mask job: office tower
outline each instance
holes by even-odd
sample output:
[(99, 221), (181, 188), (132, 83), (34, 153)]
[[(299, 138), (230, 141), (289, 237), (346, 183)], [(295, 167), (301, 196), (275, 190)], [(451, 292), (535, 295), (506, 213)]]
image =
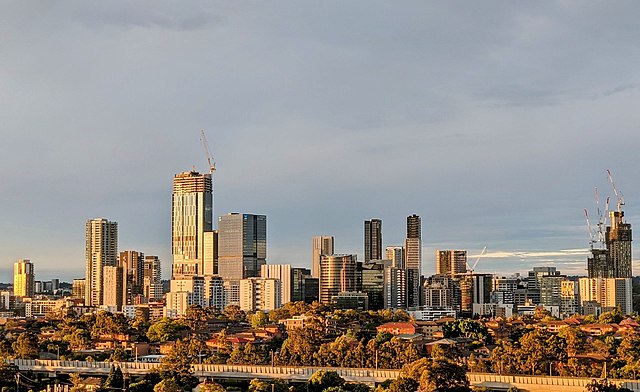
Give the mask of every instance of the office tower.
[(266, 215), (231, 213), (219, 218), (218, 225), (218, 273), (224, 280), (237, 280), (259, 276), (262, 265), (266, 264), (267, 244)]
[(247, 311), (270, 311), (281, 307), (280, 299), (281, 295), (280, 289), (281, 285), (280, 279), (270, 278), (252, 277), (240, 280), (240, 309)]
[(291, 301), (296, 302), (305, 301), (305, 280), (312, 278), (310, 269), (302, 268), (291, 268)]
[(143, 275), (143, 295), (147, 302), (153, 302), (161, 300), (163, 298), (163, 294), (161, 278), (161, 263), (158, 256), (150, 256), (144, 256)]
[(631, 248), (632, 234), (631, 224), (624, 222), (624, 211), (610, 211), (610, 226), (607, 226), (605, 235), (608, 263), (613, 273), (612, 278), (632, 278), (632, 252)]
[(172, 279), (170, 283), (171, 284), (170, 291), (166, 296), (166, 317), (181, 317), (185, 315), (188, 307), (192, 305), (205, 306), (204, 299), (204, 293), (205, 289), (204, 284), (204, 277), (196, 276), (184, 276), (178, 279)]
[(385, 285), (385, 267), (391, 265), (390, 260), (374, 260), (363, 264), (358, 263), (358, 269), (361, 271), (357, 274), (361, 277), (361, 284), (360, 288), (362, 292), (366, 293), (368, 297), (368, 310), (379, 310), (385, 307), (384, 289)]
[(320, 277), (320, 255), (330, 255), (334, 254), (334, 236), (316, 236), (312, 238), (312, 275), (315, 279)]
[(405, 242), (405, 267), (407, 270), (407, 288), (408, 292), (407, 297), (408, 307), (415, 307), (420, 305), (420, 288), (421, 258), (422, 253), (421, 244), (421, 217), (414, 215), (407, 217), (407, 236)]
[(261, 266), (261, 270), (260, 277), (265, 278), (272, 278), (279, 279), (281, 283), (281, 298), (280, 303), (283, 305), (292, 301), (292, 282), (293, 278), (291, 265), (284, 265), (266, 264)]
[(172, 239), (173, 271), (172, 276), (181, 275), (187, 276), (192, 275), (203, 275), (205, 270), (205, 232), (212, 232), (213, 199), (211, 174), (201, 174), (195, 171), (179, 173), (174, 176), (172, 200)]
[(391, 260), (391, 266), (395, 268), (404, 268), (405, 250), (403, 246), (388, 246), (385, 250), (385, 259)]
[(364, 262), (366, 263), (372, 260), (378, 260), (383, 258), (382, 249), (382, 220), (378, 219), (364, 220)]
[(534, 267), (533, 270), (528, 272), (527, 283), (527, 296), (530, 301), (535, 304), (540, 304), (540, 293), (542, 278), (545, 276), (560, 276), (560, 272), (554, 267)]
[(443, 274), (454, 275), (468, 272), (467, 271), (467, 252), (463, 250), (436, 250), (436, 274)]
[(75, 298), (80, 298), (84, 299), (85, 297), (86, 284), (85, 279), (73, 279), (72, 284), (72, 297)]
[(126, 291), (123, 283), (125, 276), (122, 266), (103, 266), (103, 299), (101, 305), (107, 307), (113, 311), (118, 311), (122, 310), (122, 307), (126, 300)]
[(394, 309), (405, 309), (407, 306), (406, 269), (390, 266), (386, 266), (384, 272), (384, 307)]
[(103, 218), (97, 218), (86, 222), (86, 247), (85, 306), (100, 306), (103, 302), (103, 268), (106, 266), (117, 266), (118, 256), (117, 246), (118, 244), (118, 231), (116, 222), (111, 222)]
[(356, 277), (357, 269), (357, 255), (342, 255), (321, 255), (319, 289), (320, 302), (324, 304), (330, 304), (332, 296), (337, 296), (340, 292), (357, 291), (357, 281)]
[(336, 295), (332, 296), (331, 300), (331, 304), (335, 307), (339, 309), (353, 309), (363, 311), (369, 310), (369, 306), (368, 304), (369, 298), (366, 293), (358, 292), (353, 292), (341, 292)]
[(130, 250), (120, 252), (118, 265), (121, 269), (123, 274), (122, 281), (122, 288), (123, 292), (122, 297), (123, 305), (135, 305), (143, 302), (142, 300), (144, 288), (144, 254), (141, 252)]
[(13, 288), (15, 297), (33, 297), (35, 289), (34, 278), (34, 267), (30, 260), (24, 259), (20, 259), (14, 263), (14, 272), (13, 279), (14, 283)]

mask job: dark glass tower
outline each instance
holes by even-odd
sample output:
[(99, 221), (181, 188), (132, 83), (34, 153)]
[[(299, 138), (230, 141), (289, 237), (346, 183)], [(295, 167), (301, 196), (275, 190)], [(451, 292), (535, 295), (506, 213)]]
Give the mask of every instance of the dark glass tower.
[(364, 252), (365, 264), (371, 260), (379, 260), (383, 259), (382, 242), (382, 220), (378, 219), (373, 219), (364, 221)]

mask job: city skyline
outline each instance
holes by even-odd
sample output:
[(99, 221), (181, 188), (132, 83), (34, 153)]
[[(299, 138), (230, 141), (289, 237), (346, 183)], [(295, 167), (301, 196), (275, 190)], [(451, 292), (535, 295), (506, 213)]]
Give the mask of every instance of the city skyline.
[(633, 225), (640, 220), (636, 196), (640, 191), (632, 169), (638, 165), (639, 117), (634, 103), (640, 96), (640, 73), (634, 65), (640, 54), (635, 38), (640, 32), (629, 4), (571, 5), (557, 3), (471, 7), (461, 4), (408, 4), (403, 9), (370, 3), (297, 5), (290, 3), (248, 6), (240, 4), (179, 6), (160, 2), (150, 14), (144, 5), (102, 4), (100, 12), (82, 3), (65, 3), (43, 10), (19, 4), (1, 4), (0, 9), (7, 18), (0, 31), (12, 40), (0, 76), (4, 82), (0, 152), (1, 210), (0, 281), (11, 281), (11, 264), (21, 258), (32, 260), (38, 280), (60, 277), (66, 281), (84, 276), (85, 221), (101, 216), (118, 223), (119, 250), (135, 249), (160, 257), (164, 278), (171, 272), (171, 177), (194, 166), (202, 173), (208, 169), (198, 130), (205, 128), (216, 163), (214, 223), (223, 214), (238, 211), (268, 216), (268, 263), (310, 268), (312, 236), (333, 235), (336, 253), (356, 254), (363, 261), (362, 221), (375, 216), (384, 221), (383, 247), (404, 244), (405, 217), (415, 213), (422, 218), (422, 273), (435, 272), (435, 249), (466, 249), (471, 261), (485, 245), (488, 251), (477, 266), (478, 272), (524, 272), (535, 266), (555, 266), (564, 273), (586, 275), (589, 239), (581, 209), (595, 210), (593, 186), (612, 196), (605, 172), (609, 167), (626, 198), (625, 219)]

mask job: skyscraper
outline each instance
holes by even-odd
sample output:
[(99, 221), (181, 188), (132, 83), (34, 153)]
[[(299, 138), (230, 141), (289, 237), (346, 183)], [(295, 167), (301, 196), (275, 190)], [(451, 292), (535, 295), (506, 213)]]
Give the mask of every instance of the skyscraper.
[(337, 296), (340, 292), (357, 291), (357, 281), (356, 277), (357, 269), (357, 255), (321, 255), (320, 272), (321, 275), (319, 285), (320, 302), (324, 304), (330, 304), (333, 296)]
[(409, 307), (419, 306), (420, 290), (421, 257), (422, 253), (421, 244), (421, 218), (415, 214), (407, 217), (407, 236), (405, 242), (405, 267), (407, 271), (407, 303)]
[(24, 259), (20, 259), (14, 263), (14, 273), (13, 277), (14, 283), (13, 288), (15, 297), (33, 297), (34, 293), (34, 267), (30, 260)]
[(103, 302), (103, 268), (106, 266), (116, 266), (118, 258), (117, 248), (118, 242), (118, 231), (116, 222), (111, 222), (103, 218), (92, 219), (86, 222), (86, 270), (85, 281), (86, 285), (85, 296), (85, 305), (90, 306), (100, 306)]
[(366, 263), (372, 260), (379, 260), (383, 258), (382, 249), (382, 220), (378, 219), (364, 220), (364, 262)]
[(314, 236), (312, 239), (312, 275), (315, 279), (320, 277), (320, 261), (321, 255), (330, 255), (334, 254), (334, 236)]
[[(179, 173), (174, 176), (172, 200), (172, 235), (173, 275), (182, 275), (186, 276), (202, 275), (209, 266), (205, 267), (205, 232), (212, 232), (213, 199), (211, 174), (201, 174), (195, 171)], [(214, 270), (211, 265), (210, 270)]]
[(452, 275), (464, 273), (467, 271), (467, 252), (463, 250), (436, 250), (436, 274), (445, 274)]
[(231, 213), (219, 218), (218, 225), (218, 273), (224, 280), (237, 280), (260, 276), (260, 270), (262, 265), (266, 264), (267, 246), (266, 233), (266, 215)]

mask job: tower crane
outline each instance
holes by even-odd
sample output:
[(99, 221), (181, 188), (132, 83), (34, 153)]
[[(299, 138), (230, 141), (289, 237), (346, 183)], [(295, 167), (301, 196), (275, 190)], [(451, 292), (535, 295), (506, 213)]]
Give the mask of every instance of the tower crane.
[(625, 204), (624, 199), (624, 198), (621, 192), (618, 192), (618, 191), (616, 187), (610, 170), (608, 168), (606, 171), (610, 182), (612, 186), (615, 195), (617, 199), (617, 208), (618, 212), (621, 212), (621, 206)]
[(596, 241), (594, 240), (594, 236), (587, 209), (585, 207), (584, 209), (584, 214), (586, 219), (587, 227), (589, 235), (589, 240), (590, 248), (593, 249), (593, 246)]
[(487, 248), (487, 246), (485, 246), (481, 252), (481, 253), (477, 258), (474, 263), (472, 267), (467, 263), (467, 267), (469, 275), (472, 275), (480, 259), (484, 254)]
[(210, 174), (214, 175), (213, 174), (216, 169), (216, 164), (210, 152), (208, 142), (205, 133), (204, 129), (201, 129), (201, 137), (200, 139), (203, 144), (205, 150), (206, 156), (210, 171)]

